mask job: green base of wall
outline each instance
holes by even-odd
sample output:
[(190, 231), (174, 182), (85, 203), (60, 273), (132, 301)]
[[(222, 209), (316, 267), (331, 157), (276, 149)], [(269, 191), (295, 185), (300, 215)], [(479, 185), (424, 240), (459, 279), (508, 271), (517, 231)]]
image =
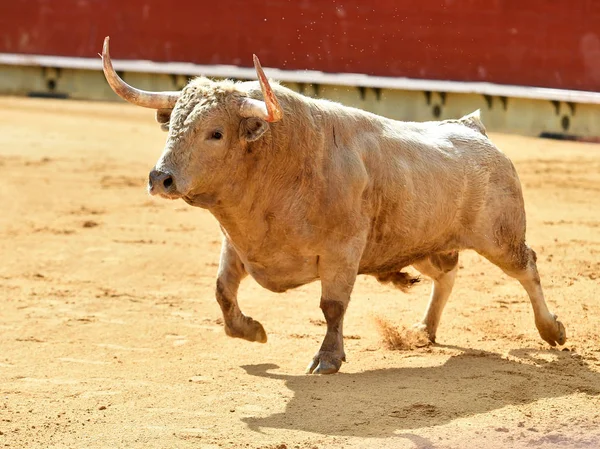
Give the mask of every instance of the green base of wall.
[[(595, 141), (600, 135), (600, 104), (529, 98), (485, 95), (472, 93), (408, 90), (389, 88), (323, 84), (309, 84), (283, 81), (283, 85), (310, 96), (329, 99), (391, 118), (409, 121), (421, 121), (456, 118), (480, 108), (485, 127), (490, 131), (521, 134), (522, 135), (577, 139)], [(122, 101), (112, 92), (101, 71), (73, 68), (59, 68), (35, 66), (0, 65), (0, 95), (13, 95), (107, 101)], [(156, 73), (121, 72), (122, 77), (130, 84), (145, 90), (180, 90), (188, 80), (187, 76)]]

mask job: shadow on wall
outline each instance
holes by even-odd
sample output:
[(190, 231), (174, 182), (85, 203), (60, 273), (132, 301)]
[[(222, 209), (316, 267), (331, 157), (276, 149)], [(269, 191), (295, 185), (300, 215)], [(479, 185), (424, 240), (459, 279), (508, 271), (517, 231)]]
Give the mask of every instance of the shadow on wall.
[(535, 356), (544, 353), (536, 350), (520, 350), (510, 352), (514, 357), (535, 362), (535, 365), (503, 359), (499, 354), (455, 348), (463, 350), (463, 354), (451, 357), (441, 366), (421, 368), (391, 368), (351, 374), (339, 373), (334, 376), (282, 375), (268, 372), (279, 367), (273, 364), (248, 365), (241, 367), (251, 375), (283, 381), (295, 393), (284, 412), (265, 417), (249, 417), (243, 419), (251, 430), (258, 431), (262, 428), (293, 429), (328, 435), (366, 437), (392, 437), (396, 431), (441, 425), (456, 419), (487, 412), (507, 406), (531, 403), (544, 398), (560, 397), (579, 392), (591, 395), (600, 395), (600, 373), (592, 371), (581, 359), (565, 352), (546, 351), (556, 358), (550, 362)]

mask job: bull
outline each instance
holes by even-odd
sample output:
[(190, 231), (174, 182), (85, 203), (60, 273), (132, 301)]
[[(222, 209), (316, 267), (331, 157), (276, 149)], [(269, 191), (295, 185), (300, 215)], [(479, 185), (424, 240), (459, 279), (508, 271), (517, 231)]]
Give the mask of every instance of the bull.
[(324, 340), (307, 367), (307, 373), (326, 374), (338, 372), (344, 359), (343, 322), (357, 274), (368, 274), (405, 290), (416, 280), (402, 270), (410, 266), (433, 280), (430, 300), (419, 327), (434, 343), (441, 315), (456, 278), (459, 252), (470, 248), (519, 281), (531, 300), (536, 326), (542, 339), (553, 346), (566, 343), (566, 329), (546, 305), (536, 265), (536, 254), (526, 243), (526, 220), (521, 184), (513, 164), (490, 140), (477, 112), (458, 119), (420, 123), (396, 121), (330, 101), (305, 97), (277, 84), (270, 84), (255, 55), (256, 82), (213, 81), (204, 77), (196, 78), (178, 92), (146, 92), (127, 85), (113, 70), (106, 37), (102, 54), (104, 74), (113, 90), (128, 102), (156, 110), (156, 119), (167, 133), (165, 149), (149, 176), (148, 193), (209, 210), (218, 221), (224, 234), (216, 283), (216, 299), (223, 313), (225, 334), (254, 342), (267, 342), (267, 335), (261, 323), (242, 313), (237, 300), (238, 286), (249, 274), (263, 287), (279, 293), (319, 279), (322, 285), (320, 304), (327, 326)]

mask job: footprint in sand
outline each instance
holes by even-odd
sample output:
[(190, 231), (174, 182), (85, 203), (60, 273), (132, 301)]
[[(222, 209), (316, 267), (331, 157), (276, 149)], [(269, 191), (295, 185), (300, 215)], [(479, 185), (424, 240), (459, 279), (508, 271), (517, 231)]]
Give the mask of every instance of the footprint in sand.
[(110, 362), (100, 361), (95, 360), (81, 359), (65, 357), (61, 357), (57, 359), (60, 361), (67, 362), (84, 364), (99, 365), (106, 365), (110, 364)]
[(175, 347), (184, 345), (188, 343), (187, 336), (183, 335), (169, 334), (164, 337), (168, 340), (172, 340), (173, 342), (173, 346)]
[(129, 347), (113, 344), (96, 344), (96, 346), (109, 349), (128, 351), (137, 352), (150, 352), (153, 350), (150, 348), (143, 348)]

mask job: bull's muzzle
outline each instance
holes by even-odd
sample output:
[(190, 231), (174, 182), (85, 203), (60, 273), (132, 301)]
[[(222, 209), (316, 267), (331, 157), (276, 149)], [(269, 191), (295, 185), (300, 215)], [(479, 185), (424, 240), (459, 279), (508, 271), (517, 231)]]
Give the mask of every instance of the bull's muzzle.
[(154, 169), (150, 172), (149, 177), (148, 190), (151, 195), (160, 195), (171, 196), (176, 193), (176, 187), (174, 179), (171, 174)]

